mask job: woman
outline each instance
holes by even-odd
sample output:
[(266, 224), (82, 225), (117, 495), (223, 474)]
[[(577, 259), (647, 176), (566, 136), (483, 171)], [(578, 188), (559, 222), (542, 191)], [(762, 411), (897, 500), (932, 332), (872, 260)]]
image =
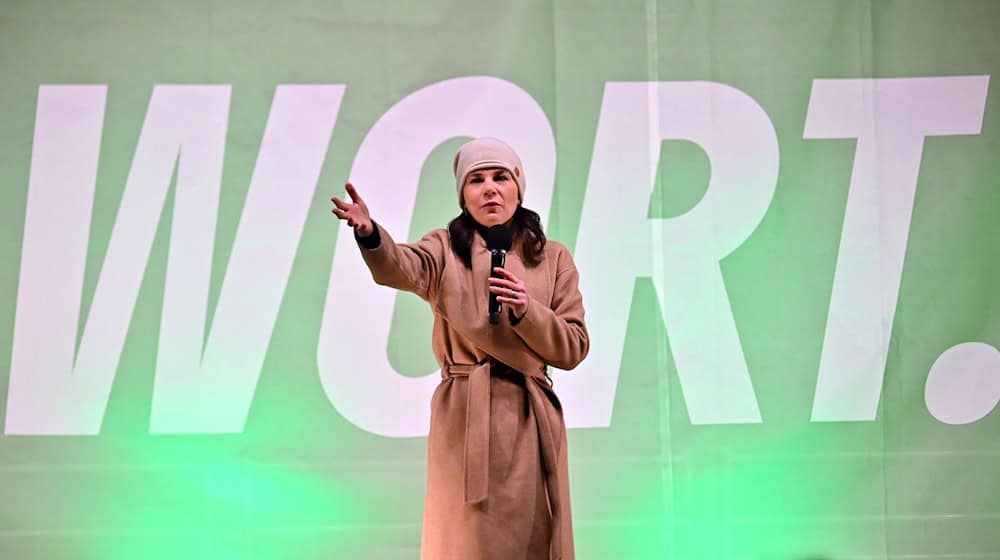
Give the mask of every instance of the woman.
[[(335, 197), (333, 213), (353, 227), (365, 261), (376, 283), (416, 293), (430, 304), (434, 312), (432, 347), (443, 377), (433, 396), (428, 451), (428, 474), (421, 551), (422, 560), (457, 559), (573, 559), (574, 555), (568, 481), (566, 435), (561, 408), (547, 374), (547, 365), (570, 370), (586, 356), (589, 345), (576, 267), (566, 247), (545, 238), (538, 215), (522, 206), (526, 177), (519, 158), (511, 148), (497, 139), (483, 138), (468, 142), (459, 149), (453, 162), (461, 214), (444, 229), (433, 230), (414, 244), (398, 244), (372, 220), (367, 207), (352, 184), (345, 185), (352, 204)], [(507, 225), (515, 238), (504, 268), (494, 268), (499, 277), (490, 276), (491, 260), (483, 238), (486, 227)], [(489, 293), (507, 308), (499, 324), (489, 324)]]

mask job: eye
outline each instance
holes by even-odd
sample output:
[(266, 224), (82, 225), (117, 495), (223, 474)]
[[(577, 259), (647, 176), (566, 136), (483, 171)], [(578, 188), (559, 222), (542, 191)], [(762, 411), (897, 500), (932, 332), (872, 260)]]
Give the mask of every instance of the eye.
[(471, 183), (481, 183), (485, 180), (482, 177), (478, 176), (472, 176), (474, 177), (470, 177), (468, 182)]
[(510, 180), (509, 174), (505, 173), (500, 173), (494, 176), (494, 181), (506, 181)]

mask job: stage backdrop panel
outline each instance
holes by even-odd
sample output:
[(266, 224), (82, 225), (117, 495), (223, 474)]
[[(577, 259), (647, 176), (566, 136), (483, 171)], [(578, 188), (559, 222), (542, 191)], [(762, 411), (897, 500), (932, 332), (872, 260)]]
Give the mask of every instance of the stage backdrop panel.
[(590, 357), (575, 371), (553, 373), (566, 413), (576, 546), (579, 559), (983, 559), (1000, 557), (1000, 251), (1000, 119), (992, 76), (1000, 70), (1000, 3), (992, 1), (704, 1), (328, 2), (20, 2), (0, 1), (0, 365), (0, 557), (41, 559), (176, 558), (418, 558), (430, 394), (440, 375), (429, 348), (432, 314), (419, 298), (372, 285), (349, 230), (331, 215), (329, 200), (352, 179), (379, 221), (399, 240), (414, 240), (458, 214), (451, 158), (466, 137), (504, 137), (522, 154), (527, 172), (527, 205), (540, 211), (549, 237), (568, 245), (577, 261), (591, 335)]

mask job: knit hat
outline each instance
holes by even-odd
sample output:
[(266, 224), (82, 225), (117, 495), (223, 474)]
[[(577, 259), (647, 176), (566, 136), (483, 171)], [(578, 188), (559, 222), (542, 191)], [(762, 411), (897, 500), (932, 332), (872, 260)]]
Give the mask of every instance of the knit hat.
[(519, 201), (523, 203), (525, 188), (525, 173), (519, 157), (509, 145), (495, 138), (484, 137), (473, 140), (461, 146), (455, 156), (453, 166), (455, 175), (460, 206), (463, 206), (462, 192), (466, 177), (470, 173), (477, 170), (487, 168), (503, 168), (510, 172), (517, 185)]

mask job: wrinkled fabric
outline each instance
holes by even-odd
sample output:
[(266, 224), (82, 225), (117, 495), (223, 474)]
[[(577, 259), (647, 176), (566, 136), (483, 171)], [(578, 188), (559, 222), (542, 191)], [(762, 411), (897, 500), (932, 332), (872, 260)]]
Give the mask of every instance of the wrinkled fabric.
[(546, 376), (547, 365), (571, 370), (586, 356), (589, 345), (576, 267), (566, 247), (549, 240), (541, 264), (529, 268), (521, 261), (517, 244), (507, 255), (506, 267), (525, 282), (529, 298), (527, 313), (513, 326), (506, 313), (499, 326), (488, 323), (488, 280), (491, 256), (477, 232), (472, 245), (472, 269), (467, 269), (451, 249), (447, 230), (434, 230), (414, 244), (398, 244), (377, 224), (380, 243), (375, 249), (360, 249), (376, 283), (415, 293), (430, 304), (434, 313), (432, 347), (443, 377), (432, 398), (427, 481), (421, 548), (421, 560), (470, 559), (572, 560), (574, 556), (565, 428), (561, 405)]

